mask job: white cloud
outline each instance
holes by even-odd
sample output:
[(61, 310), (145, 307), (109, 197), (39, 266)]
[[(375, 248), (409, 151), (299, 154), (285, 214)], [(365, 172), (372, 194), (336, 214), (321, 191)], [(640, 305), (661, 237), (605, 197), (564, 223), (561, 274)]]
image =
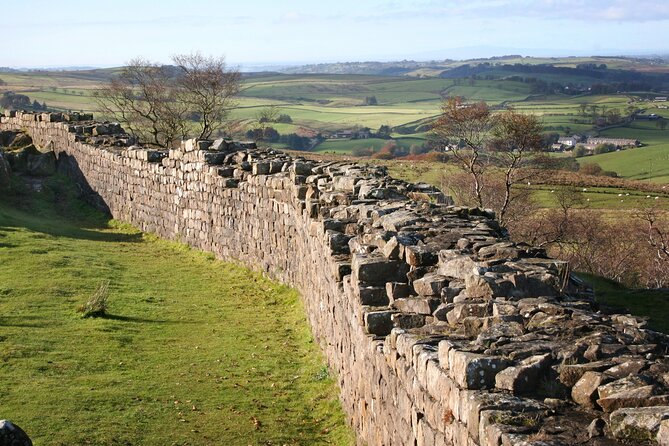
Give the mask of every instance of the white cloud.
[(491, 18), (506, 19), (514, 17), (522, 17), (549, 20), (560, 20), (567, 19), (583, 21), (658, 21), (669, 20), (669, 1), (665, 0), (467, 0), (418, 0), (400, 7), (396, 2), (389, 2), (386, 8), (377, 8), (377, 12), (359, 15), (358, 19), (406, 19), (412, 17), (431, 18), (444, 17), (476, 19), (477, 18)]

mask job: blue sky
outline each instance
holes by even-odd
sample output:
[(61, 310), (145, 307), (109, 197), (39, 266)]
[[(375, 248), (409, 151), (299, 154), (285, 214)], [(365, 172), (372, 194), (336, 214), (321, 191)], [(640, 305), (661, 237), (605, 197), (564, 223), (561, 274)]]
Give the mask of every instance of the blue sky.
[(166, 63), (172, 54), (199, 51), (205, 54), (224, 55), (232, 65), (299, 63), (337, 61), (464, 58), (508, 54), (543, 55), (648, 54), (669, 54), (669, 0), (409, 0), (403, 1), (357, 0), (320, 1), (316, 0), (191, 0), (135, 1), (24, 0), (0, 2), (3, 20), (0, 48), (0, 66), (33, 67), (84, 65), (93, 66), (116, 66), (138, 56)]

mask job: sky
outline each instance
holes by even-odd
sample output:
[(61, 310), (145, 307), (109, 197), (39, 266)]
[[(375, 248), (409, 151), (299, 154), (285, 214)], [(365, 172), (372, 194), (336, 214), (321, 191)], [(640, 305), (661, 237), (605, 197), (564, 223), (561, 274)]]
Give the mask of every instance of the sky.
[(225, 56), (230, 65), (241, 67), (347, 61), (460, 59), (516, 54), (535, 56), (669, 54), (669, 0), (359, 0), (158, 0), (154, 1), (128, 0), (99, 1), (95, 0), (0, 0), (2, 38), (0, 42), (0, 65), (13, 67), (118, 66), (137, 56), (166, 64), (172, 55), (198, 51), (206, 55)]

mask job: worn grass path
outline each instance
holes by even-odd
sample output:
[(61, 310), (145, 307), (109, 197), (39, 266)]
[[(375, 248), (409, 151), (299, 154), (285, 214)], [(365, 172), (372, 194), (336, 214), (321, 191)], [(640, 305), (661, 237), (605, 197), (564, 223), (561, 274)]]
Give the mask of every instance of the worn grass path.
[[(22, 197), (10, 204), (6, 196), (0, 196), (0, 375), (1, 379), (0, 418), (12, 419), (29, 433), (36, 445), (276, 445), (353, 444), (353, 438), (337, 399), (338, 391), (311, 336), (296, 292), (239, 266), (214, 260), (212, 256), (141, 233), (129, 226), (110, 221), (78, 204), (54, 198), (68, 191), (62, 183), (52, 182), (42, 194)], [(84, 319), (75, 311), (95, 290), (102, 280), (111, 281), (110, 306), (108, 317)]]

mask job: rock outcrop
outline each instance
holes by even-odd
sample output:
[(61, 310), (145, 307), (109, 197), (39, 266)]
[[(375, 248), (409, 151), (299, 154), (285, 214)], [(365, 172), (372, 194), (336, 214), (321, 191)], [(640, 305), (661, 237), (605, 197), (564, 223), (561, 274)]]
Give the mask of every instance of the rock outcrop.
[(453, 206), (449, 198), (430, 186), (391, 179), (383, 168), (343, 162), (316, 162), (248, 144), (225, 141), (185, 141), (180, 148), (167, 151), (139, 147), (117, 124), (90, 122), (90, 116), (10, 113), (0, 121), (0, 131), (23, 126), (38, 146), (53, 147), (60, 168), (87, 189), (92, 200), (118, 218), (166, 238), (177, 239), (226, 259), (237, 259), (301, 290), (311, 327), (340, 383), (342, 403), (361, 443), (372, 445), (475, 445), (620, 444), (666, 444), (669, 414), (668, 337), (644, 328), (644, 322), (628, 315), (609, 315), (598, 312), (590, 290), (570, 274), (567, 263), (547, 258), (542, 250), (508, 241), (490, 212)]
[(32, 446), (32, 442), (28, 436), (20, 427), (8, 420), (0, 420), (0, 446)]

